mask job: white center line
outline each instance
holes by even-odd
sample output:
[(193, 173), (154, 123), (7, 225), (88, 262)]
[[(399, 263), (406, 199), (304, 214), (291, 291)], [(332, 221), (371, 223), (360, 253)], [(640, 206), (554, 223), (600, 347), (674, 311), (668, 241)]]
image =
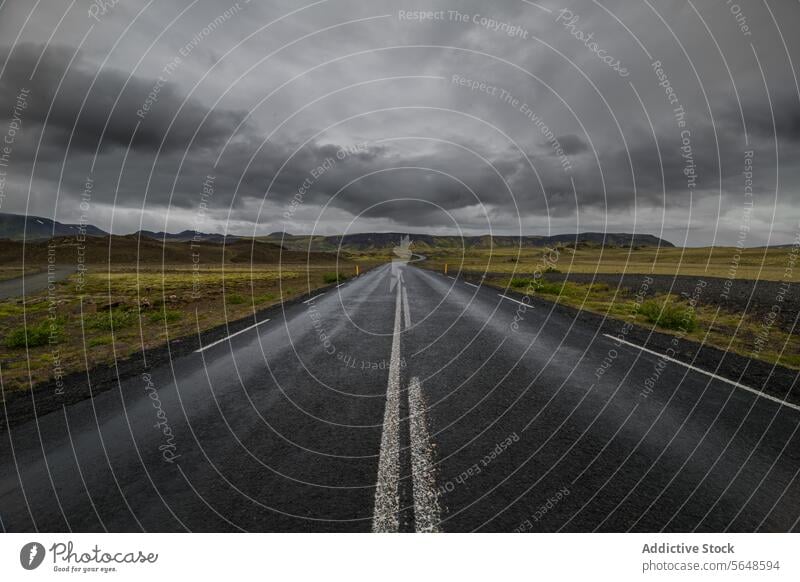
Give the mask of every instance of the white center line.
[(381, 441), (372, 531), (376, 533), (387, 532), (397, 532), (399, 528), (399, 490), (398, 486), (400, 463), (399, 453), (400, 447), (399, 434), (400, 364), (401, 304), (401, 288), (398, 284), (393, 336), (382, 437)]
[(323, 292), (305, 301), (303, 301), (304, 304), (308, 303), (316, 299), (317, 298), (322, 296), (326, 294), (328, 292)]
[(405, 329), (409, 329), (411, 326), (411, 319), (409, 307), (407, 291), (405, 285), (403, 285), (402, 294), (403, 292), (403, 305), (404, 315)]
[(683, 362), (660, 353), (616, 337), (609, 334), (602, 334), (606, 337), (616, 342), (622, 343), (629, 346), (681, 365), (692, 370), (749, 392), (761, 397), (792, 409), (800, 411), (800, 406), (789, 403), (760, 391), (697, 367)]
[(521, 301), (516, 300), (504, 295), (505, 294), (499, 294), (497, 295), (505, 299), (519, 304), (528, 307), (534, 307), (529, 303), (525, 303)]
[(247, 331), (263, 324), (271, 320), (270, 319), (266, 319), (239, 331), (219, 340), (213, 342), (194, 351), (196, 353), (202, 352), (218, 344), (229, 340), (234, 337)]
[(426, 409), (418, 377), (413, 377), (410, 382), (408, 394), (409, 401), (411, 457), (413, 488), (415, 527), (417, 532), (435, 533), (440, 531), (441, 513), (436, 486), (435, 468), (433, 450), (425, 416)]

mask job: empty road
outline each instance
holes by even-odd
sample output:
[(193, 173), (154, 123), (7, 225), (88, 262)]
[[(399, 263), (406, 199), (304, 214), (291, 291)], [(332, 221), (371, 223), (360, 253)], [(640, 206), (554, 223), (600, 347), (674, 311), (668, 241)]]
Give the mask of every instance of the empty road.
[(797, 531), (800, 514), (800, 410), (629, 345), (621, 344), (569, 316), (540, 307), (528, 308), (494, 290), (397, 262), (379, 268), (236, 335), (134, 377), (90, 399), (9, 430), (0, 444), (0, 519), (4, 531), (591, 531)]

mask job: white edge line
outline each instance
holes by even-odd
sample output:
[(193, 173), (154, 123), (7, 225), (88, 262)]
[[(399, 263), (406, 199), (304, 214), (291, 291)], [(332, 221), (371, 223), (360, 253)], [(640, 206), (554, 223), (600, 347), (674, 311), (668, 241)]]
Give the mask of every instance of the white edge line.
[(448, 278), (455, 280), (455, 277), (449, 276), (448, 274)]
[(622, 343), (675, 363), (679, 364), (687, 368), (736, 387), (745, 390), (758, 396), (798, 411), (800, 411), (800, 406), (789, 403), (785, 401), (762, 392), (719, 375), (710, 372), (647, 348), (618, 338), (609, 334), (602, 334), (606, 337), (616, 342)]
[(346, 284), (347, 283), (340, 283), (342, 284), (338, 284), (337, 287), (338, 288), (339, 288)]
[(195, 354), (206, 350), (218, 344), (229, 340), (234, 337), (247, 331), (263, 324), (271, 320), (270, 319), (266, 319), (259, 322), (219, 340), (213, 342), (196, 350), (195, 349)]
[(479, 286), (466, 281), (464, 281), (464, 283), (473, 287), (478, 288)]
[(507, 300), (517, 303), (526, 307), (533, 307), (533, 305), (529, 304), (516, 300), (504, 295), (505, 294), (499, 294), (497, 295)]
[(302, 302), (305, 304), (306, 304), (316, 299), (317, 298), (322, 296), (326, 294), (328, 292), (323, 292), (325, 293), (320, 293), (320, 294), (313, 297), (305, 301)]

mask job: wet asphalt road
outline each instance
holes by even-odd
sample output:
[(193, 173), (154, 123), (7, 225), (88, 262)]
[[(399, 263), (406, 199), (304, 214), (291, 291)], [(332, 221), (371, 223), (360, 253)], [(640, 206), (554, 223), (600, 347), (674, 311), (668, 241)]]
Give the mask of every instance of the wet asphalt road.
[[(659, 357), (613, 341), (564, 314), (539, 307), (526, 309), (488, 289), (414, 267), (386, 265), (241, 334), (135, 378), (85, 401), (11, 429), (0, 445), (0, 517), (4, 531), (363, 531), (378, 530), (489, 531), (797, 531), (800, 514), (800, 412), (676, 364), (661, 365)], [(596, 373), (605, 360), (607, 367), (599, 379)]]
[(75, 272), (75, 269), (67, 267), (55, 267), (51, 272), (45, 271), (37, 273), (33, 273), (3, 281), (0, 281), (0, 300), (15, 297), (33, 294), (46, 289), (51, 281), (54, 282), (64, 280), (70, 275)]

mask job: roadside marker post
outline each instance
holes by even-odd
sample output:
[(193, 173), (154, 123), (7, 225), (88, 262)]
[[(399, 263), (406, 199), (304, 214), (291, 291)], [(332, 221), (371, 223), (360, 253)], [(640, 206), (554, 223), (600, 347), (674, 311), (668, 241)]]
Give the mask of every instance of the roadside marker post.
[(444, 274), (447, 275), (448, 273), (448, 264), (445, 263), (444, 268)]
[(359, 276), (359, 266), (357, 263), (356, 268), (356, 276)]

